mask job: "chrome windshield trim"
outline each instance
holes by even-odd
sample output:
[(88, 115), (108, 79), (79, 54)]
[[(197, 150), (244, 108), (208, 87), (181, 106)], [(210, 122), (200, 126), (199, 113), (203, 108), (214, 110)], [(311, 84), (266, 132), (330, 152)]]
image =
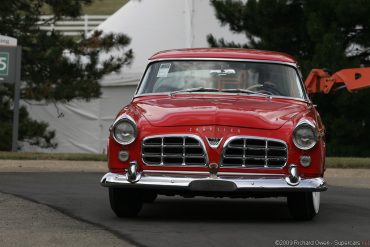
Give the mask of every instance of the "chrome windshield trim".
[[(277, 97), (276, 98), (280, 97), (281, 98), (294, 99), (302, 101), (309, 103), (311, 103), (311, 101), (308, 96), (304, 83), (301, 77), (299, 76), (298, 67), (297, 63), (284, 62), (280, 61), (264, 60), (244, 59), (226, 58), (225, 58), (160, 58), (162, 59), (158, 59), (148, 60), (148, 62), (146, 68), (138, 85), (134, 95), (133, 98), (134, 99), (137, 97), (145, 95), (162, 95), (162, 93), (156, 93), (138, 94), (138, 91), (142, 83), (142, 81), (145, 75), (150, 64), (157, 62), (166, 61), (224, 61), (247, 62), (264, 63), (271, 64), (277, 64), (286, 65), (294, 68), (296, 71), (298, 75), (304, 95), (304, 97), (300, 98), (284, 96), (271, 95), (273, 99), (274, 98)], [(163, 94), (167, 94), (168, 96), (168, 92)]]
[[(190, 92), (192, 94), (201, 94), (220, 95), (238, 95), (247, 97), (249, 96), (265, 98), (272, 99), (287, 99), (300, 101), (309, 104), (312, 102), (306, 99), (293, 97), (282, 96), (274, 95), (270, 95), (267, 97), (263, 95), (253, 94), (235, 93), (215, 92)], [(133, 99), (141, 97), (152, 96), (164, 96), (173, 97), (167, 92), (163, 93), (147, 93), (138, 95), (134, 95)], [(188, 92), (181, 92), (181, 94), (185, 94), (190, 93)]]

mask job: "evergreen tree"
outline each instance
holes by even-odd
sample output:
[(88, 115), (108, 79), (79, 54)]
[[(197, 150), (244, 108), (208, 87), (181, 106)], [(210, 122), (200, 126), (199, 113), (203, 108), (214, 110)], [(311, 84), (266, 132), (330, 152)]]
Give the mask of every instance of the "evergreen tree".
[[(18, 44), (23, 47), (22, 60), (22, 72), (21, 99), (41, 101), (46, 103), (67, 102), (73, 99), (89, 100), (101, 96), (101, 91), (98, 81), (106, 74), (119, 71), (121, 67), (129, 64), (133, 57), (133, 52), (124, 48), (130, 43), (130, 38), (123, 34), (104, 34), (100, 31), (95, 31), (90, 37), (86, 38), (82, 35), (78, 37), (65, 36), (57, 31), (48, 31), (40, 30), (38, 23), (43, 10), (46, 6), (52, 11), (52, 17), (44, 23), (54, 23), (64, 17), (77, 17), (81, 15), (83, 6), (91, 4), (93, 0), (7, 0), (3, 0), (0, 9), (0, 34), (17, 38)], [(20, 121), (19, 140), (29, 142), (34, 145), (53, 146), (52, 139), (55, 132), (47, 130), (47, 124), (31, 120), (25, 108), (21, 108)], [(9, 150), (11, 145), (11, 133), (13, 94), (13, 85), (1, 84), (0, 89), (0, 118), (1, 124), (0, 135), (1, 141), (0, 150)]]
[[(300, 64), (305, 78), (312, 68), (326, 68), (333, 72), (345, 68), (365, 66), (370, 66), (370, 1), (366, 0), (252, 0), (245, 1), (224, 0), (212, 0), (212, 4), (215, 8), (217, 17), (223, 25), (228, 25), (232, 31), (245, 34), (246, 38), (246, 44), (237, 44), (228, 42), (223, 39), (217, 39), (210, 34), (207, 38), (211, 47), (240, 47), (278, 51), (287, 53), (294, 56)], [(370, 90), (366, 89), (354, 94), (343, 91), (339, 91), (334, 94), (313, 96), (313, 100), (317, 105), (327, 129), (328, 155), (347, 156), (351, 155), (370, 156), (370, 144), (367, 139), (370, 135), (370, 109), (369, 104)]]

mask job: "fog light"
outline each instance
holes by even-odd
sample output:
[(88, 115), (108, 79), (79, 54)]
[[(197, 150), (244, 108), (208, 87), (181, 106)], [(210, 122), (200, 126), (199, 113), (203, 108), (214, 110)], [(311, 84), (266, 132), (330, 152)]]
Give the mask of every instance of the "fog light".
[(118, 158), (119, 160), (124, 162), (128, 160), (129, 159), (129, 155), (128, 151), (122, 150), (124, 151), (120, 151), (118, 154)]
[(309, 156), (301, 156), (300, 158), (300, 162), (303, 167), (307, 167), (311, 165), (311, 157)]

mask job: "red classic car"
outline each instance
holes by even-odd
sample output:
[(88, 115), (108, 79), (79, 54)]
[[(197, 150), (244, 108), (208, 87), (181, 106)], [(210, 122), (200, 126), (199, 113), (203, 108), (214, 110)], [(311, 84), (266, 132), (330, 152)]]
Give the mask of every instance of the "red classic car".
[(144, 202), (154, 201), (157, 195), (180, 195), (186, 197), (200, 196), (223, 197), (287, 197), (287, 205), (293, 218), (299, 220), (310, 220), (319, 212), (320, 192), (327, 189), (324, 178), (325, 154), (324, 127), (317, 111), (308, 97), (296, 62), (291, 56), (276, 52), (241, 49), (185, 49), (160, 52), (152, 56), (132, 102), (121, 110), (111, 128), (108, 144), (108, 162), (109, 172), (101, 180), (102, 185), (108, 187), (111, 207), (118, 217), (137, 216)]

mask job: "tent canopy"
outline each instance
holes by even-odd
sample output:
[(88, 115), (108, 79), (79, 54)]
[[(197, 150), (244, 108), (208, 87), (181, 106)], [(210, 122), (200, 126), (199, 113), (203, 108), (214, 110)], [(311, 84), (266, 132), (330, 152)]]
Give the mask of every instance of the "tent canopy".
[(87, 102), (75, 100), (66, 104), (58, 104), (59, 113), (63, 113), (63, 117), (58, 117), (58, 111), (54, 105), (41, 106), (37, 105), (27, 105), (30, 113), (33, 118), (49, 123), (50, 129), (56, 130), (56, 140), (58, 147), (54, 150), (43, 150), (33, 147), (25, 147), (24, 150), (72, 153), (104, 153), (106, 149), (106, 141), (109, 127), (119, 109), (130, 102), (147, 63), (147, 59), (156, 52), (163, 50), (183, 48), (193, 48), (208, 47), (206, 36), (211, 34), (218, 38), (224, 38), (228, 41), (233, 41), (237, 43), (246, 43), (245, 35), (238, 35), (229, 31), (228, 26), (221, 27), (220, 22), (216, 19), (214, 9), (211, 5), (209, 0), (131, 0), (95, 29), (101, 30), (105, 33), (124, 33), (131, 38), (130, 47), (134, 53), (134, 61), (130, 67), (124, 67), (120, 73), (114, 73), (105, 77), (101, 82), (102, 88), (102, 97), (98, 99)]
[(139, 81), (147, 63), (147, 59), (156, 52), (163, 50), (183, 48), (195, 48), (208, 47), (207, 36), (209, 33), (218, 38), (224, 38), (228, 41), (233, 41), (237, 43), (246, 43), (246, 38), (244, 35), (232, 33), (227, 26), (221, 26), (215, 15), (215, 11), (209, 0), (131, 0), (114, 14), (96, 28), (106, 33), (124, 33), (132, 39), (130, 47), (134, 53), (134, 61), (130, 67), (124, 67), (120, 74), (115, 73), (105, 77), (102, 81), (102, 85), (135, 84)]

